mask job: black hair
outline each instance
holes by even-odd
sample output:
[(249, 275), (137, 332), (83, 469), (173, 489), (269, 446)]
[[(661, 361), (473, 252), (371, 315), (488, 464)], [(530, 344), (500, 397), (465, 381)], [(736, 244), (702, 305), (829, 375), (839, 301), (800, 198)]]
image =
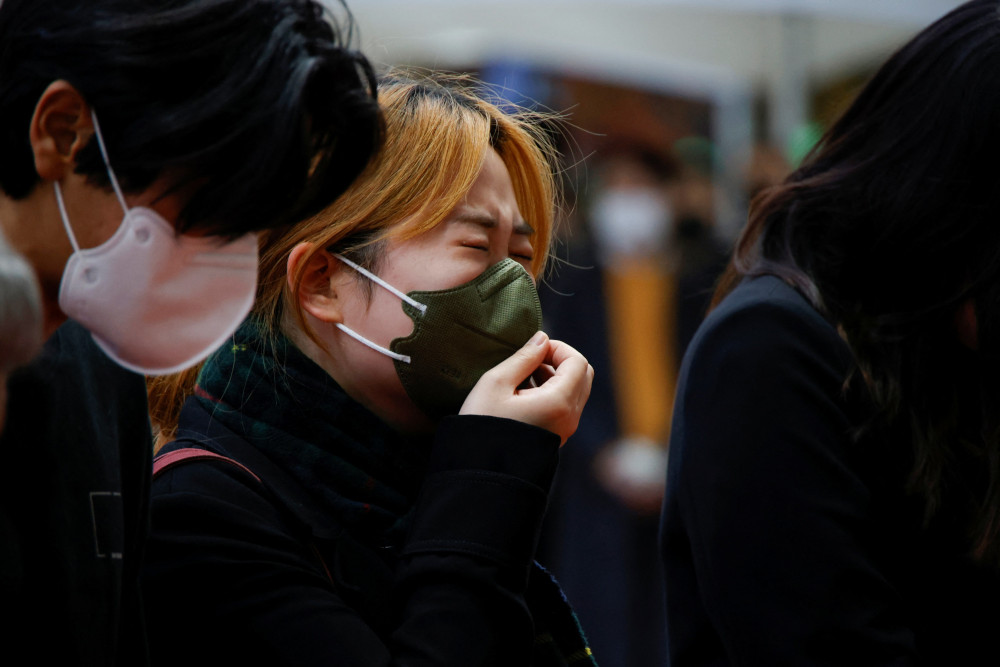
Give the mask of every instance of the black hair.
[[(26, 130), (40, 96), (53, 80), (65, 80), (79, 90), (98, 117), (114, 171), (126, 191), (141, 191), (163, 174), (175, 180), (174, 187), (192, 186), (193, 194), (178, 220), (178, 231), (198, 230), (228, 236), (290, 223), (318, 210), (347, 188), (381, 143), (381, 118), (375, 98), (375, 79), (368, 61), (348, 47), (354, 26), (348, 13), (338, 27), (314, 0), (3, 0), (0, 13), (0, 186), (11, 198), (25, 198), (39, 182)], [(78, 153), (77, 170), (98, 185), (109, 185), (96, 141), (91, 141)]]
[[(758, 194), (730, 266), (717, 291), (716, 303), (745, 275), (776, 274), (800, 289), (845, 335), (858, 365), (852, 379), (864, 385), (876, 408), (875, 422), (903, 429), (912, 443), (910, 489), (924, 496), (928, 518), (956, 492), (958, 448), (970, 448), (988, 477), (978, 499), (971, 536), (977, 555), (1000, 566), (1000, 438), (1000, 368), (996, 364), (1000, 332), (1000, 24), (999, 0), (973, 0), (957, 8), (916, 36), (889, 59), (796, 171), (782, 184)], [(975, 301), (980, 349), (974, 354), (959, 344), (955, 329), (956, 311), (968, 300)]]

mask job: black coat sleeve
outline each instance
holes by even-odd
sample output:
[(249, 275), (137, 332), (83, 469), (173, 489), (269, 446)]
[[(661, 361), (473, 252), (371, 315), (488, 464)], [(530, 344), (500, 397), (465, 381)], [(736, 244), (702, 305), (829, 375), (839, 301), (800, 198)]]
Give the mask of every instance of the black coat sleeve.
[(480, 417), (447, 418), (438, 431), (430, 470), (414, 513), (414, 523), (395, 568), (387, 630), (376, 627), (333, 585), (300, 535), (295, 535), (259, 483), (234, 466), (222, 463), (187, 465), (166, 472), (154, 482), (153, 527), (144, 578), (154, 664), (216, 664), (321, 665), (528, 665), (534, 635), (532, 621), (523, 597), (539, 525), (558, 454), (558, 436), (514, 421)]
[(836, 331), (802, 300), (775, 299), (725, 311), (708, 321), (685, 362), (671, 443), (671, 457), (662, 528), (672, 665), (914, 665), (913, 637), (900, 598), (885, 576), (884, 564), (872, 548), (871, 490), (854, 463), (852, 424), (842, 392), (850, 358)]

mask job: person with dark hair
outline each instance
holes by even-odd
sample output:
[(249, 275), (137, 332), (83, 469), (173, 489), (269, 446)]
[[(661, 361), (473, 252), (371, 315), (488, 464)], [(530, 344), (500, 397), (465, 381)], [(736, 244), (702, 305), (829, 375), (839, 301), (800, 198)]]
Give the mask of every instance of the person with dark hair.
[(710, 314), (699, 330), (683, 362), (671, 438), (667, 488), (661, 524), (671, 665), (971, 665), (996, 663), (995, 632), (1000, 623), (1000, 343), (1000, 196), (996, 187), (1000, 149), (1000, 1), (976, 0), (962, 5), (920, 33), (887, 61), (799, 168), (785, 182), (758, 195)]
[(11, 377), (8, 419), (0, 446), (5, 456), (0, 489), (0, 598), (13, 613), (0, 630), (7, 656), (30, 655), (35, 662), (89, 665), (141, 665), (147, 662), (137, 574), (147, 522), (151, 445), (143, 374), (174, 372), (201, 360), (233, 332), (251, 306), (256, 284), (256, 231), (288, 223), (323, 206), (351, 183), (380, 143), (381, 125), (370, 65), (347, 47), (351, 24), (334, 25), (317, 2), (306, 0), (4, 0), (0, 9), (0, 225), (11, 244), (33, 266), (42, 293), (46, 342), (39, 359)]

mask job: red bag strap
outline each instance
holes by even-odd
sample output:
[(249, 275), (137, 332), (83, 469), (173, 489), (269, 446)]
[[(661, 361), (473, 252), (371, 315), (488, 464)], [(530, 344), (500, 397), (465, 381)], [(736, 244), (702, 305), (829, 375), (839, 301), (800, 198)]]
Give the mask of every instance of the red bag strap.
[(155, 457), (153, 463), (153, 469), (152, 473), (153, 479), (170, 467), (185, 461), (210, 460), (218, 460), (227, 462), (240, 468), (259, 482), (263, 483), (261, 479), (248, 468), (234, 459), (206, 450), (195, 448), (182, 448)]

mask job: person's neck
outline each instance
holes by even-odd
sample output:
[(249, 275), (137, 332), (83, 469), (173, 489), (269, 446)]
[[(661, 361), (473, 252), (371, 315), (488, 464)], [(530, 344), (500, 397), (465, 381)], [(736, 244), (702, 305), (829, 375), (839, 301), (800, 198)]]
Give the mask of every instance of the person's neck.
[(64, 268), (72, 249), (61, 222), (52, 192), (52, 184), (42, 182), (26, 198), (15, 200), (0, 191), (0, 224), (9, 244), (29, 261), (36, 274), (42, 294), (44, 313), (44, 334), (47, 339), (66, 319), (58, 304), (59, 289)]

